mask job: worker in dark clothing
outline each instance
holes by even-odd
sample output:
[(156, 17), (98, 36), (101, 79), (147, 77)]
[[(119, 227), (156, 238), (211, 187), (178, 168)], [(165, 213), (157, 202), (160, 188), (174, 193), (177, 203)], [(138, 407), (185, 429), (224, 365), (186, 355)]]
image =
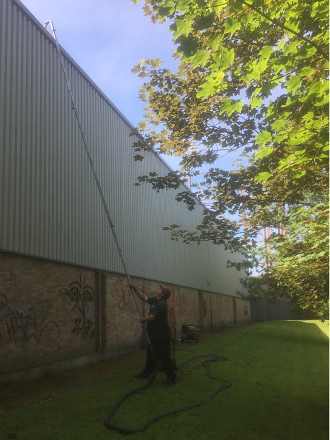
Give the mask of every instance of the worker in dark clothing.
[(150, 308), (147, 316), (139, 321), (147, 324), (147, 332), (150, 340), (150, 344), (148, 344), (146, 363), (144, 370), (139, 374), (134, 377), (141, 378), (148, 378), (157, 366), (158, 361), (160, 362), (167, 376), (167, 383), (171, 384), (175, 384), (175, 379), (176, 377), (170, 354), (170, 348), (171, 334), (168, 322), (168, 309), (167, 300), (170, 296), (170, 290), (164, 286), (160, 286), (155, 297), (149, 297), (137, 288), (134, 286), (130, 286), (142, 301), (150, 304)]

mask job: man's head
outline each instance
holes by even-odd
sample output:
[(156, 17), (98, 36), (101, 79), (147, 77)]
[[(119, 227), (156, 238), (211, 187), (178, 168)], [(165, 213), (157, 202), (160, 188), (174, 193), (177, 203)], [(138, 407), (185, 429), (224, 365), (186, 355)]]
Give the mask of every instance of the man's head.
[(158, 292), (157, 292), (160, 297), (165, 300), (166, 300), (170, 297), (171, 293), (169, 289), (163, 285), (160, 284)]

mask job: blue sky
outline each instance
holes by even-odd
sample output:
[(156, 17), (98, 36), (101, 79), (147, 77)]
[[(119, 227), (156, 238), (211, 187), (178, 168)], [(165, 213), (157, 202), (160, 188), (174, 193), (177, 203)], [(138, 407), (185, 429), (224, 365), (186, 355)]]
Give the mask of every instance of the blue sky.
[(58, 41), (62, 46), (133, 125), (135, 125), (142, 119), (144, 103), (139, 100), (138, 93), (143, 81), (131, 72), (132, 67), (144, 58), (160, 58), (168, 65), (175, 66), (172, 56), (174, 47), (167, 25), (152, 24), (149, 17), (145, 17), (142, 7), (142, 1), (136, 6), (129, 0), (20, 0), (42, 25), (49, 19), (53, 21)]
[[(143, 82), (137, 75), (132, 73), (131, 69), (142, 59), (153, 58), (160, 58), (166, 66), (175, 70), (176, 63), (172, 56), (175, 48), (167, 25), (158, 24), (152, 24), (149, 17), (145, 16), (142, 8), (143, 4), (142, 0), (136, 6), (129, 0), (20, 0), (42, 25), (48, 20), (52, 20), (55, 28), (58, 41), (61, 45), (131, 123), (135, 126), (143, 117), (143, 109), (145, 105), (138, 97), (139, 89)], [(220, 159), (220, 168), (232, 169), (232, 162), (237, 156), (230, 155)], [(174, 169), (178, 167), (179, 160), (166, 156), (165, 160)], [(50, 27), (46, 28), (51, 31)]]

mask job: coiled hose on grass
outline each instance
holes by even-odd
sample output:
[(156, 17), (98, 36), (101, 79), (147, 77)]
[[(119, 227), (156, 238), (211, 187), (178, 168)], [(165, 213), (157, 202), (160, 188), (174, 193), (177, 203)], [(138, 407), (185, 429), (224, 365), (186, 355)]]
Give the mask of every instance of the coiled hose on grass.
[(130, 391), (121, 397), (112, 408), (111, 410), (105, 419), (104, 423), (107, 428), (123, 434), (133, 434), (145, 431), (149, 425), (171, 415), (177, 414), (203, 405), (216, 397), (218, 394), (226, 389), (231, 387), (231, 383), (228, 380), (218, 379), (211, 375), (209, 363), (223, 361), (227, 361), (228, 359), (217, 354), (205, 354), (190, 358), (182, 363), (179, 367), (182, 367), (192, 361), (201, 358), (205, 358), (202, 364), (206, 371), (208, 377), (213, 380), (220, 381), (221, 385), (214, 390), (212, 394), (205, 399), (197, 403), (173, 410), (160, 414), (148, 420), (139, 427), (133, 429), (116, 425), (111, 422), (116, 413), (124, 401), (131, 396), (149, 387), (154, 381), (157, 374), (157, 369), (155, 369), (153, 373), (146, 383), (142, 386), (134, 389)]

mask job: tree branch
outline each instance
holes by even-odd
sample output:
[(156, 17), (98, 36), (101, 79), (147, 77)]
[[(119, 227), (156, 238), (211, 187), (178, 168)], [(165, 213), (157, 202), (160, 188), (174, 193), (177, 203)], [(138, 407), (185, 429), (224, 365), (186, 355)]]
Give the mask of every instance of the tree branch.
[(274, 24), (292, 33), (306, 42), (316, 48), (319, 53), (327, 60), (328, 60), (328, 55), (316, 44), (312, 41), (307, 38), (300, 33), (295, 31), (283, 24), (279, 21), (275, 19), (273, 19), (263, 12), (258, 8), (253, 5), (252, 5), (244, 0), (237, 0), (240, 2), (244, 4), (265, 18)]

